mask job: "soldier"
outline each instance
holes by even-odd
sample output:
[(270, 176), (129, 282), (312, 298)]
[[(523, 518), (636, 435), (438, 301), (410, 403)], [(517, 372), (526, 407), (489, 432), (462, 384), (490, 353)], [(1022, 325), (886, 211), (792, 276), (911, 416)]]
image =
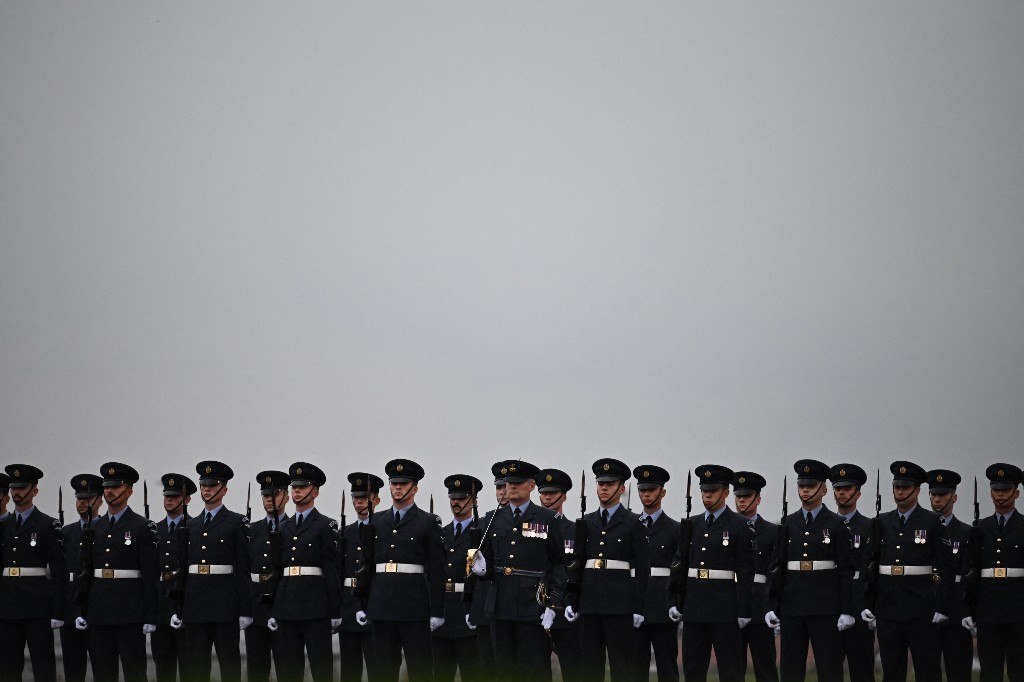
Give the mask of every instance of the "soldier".
[(948, 533), (954, 568), (954, 585), (949, 615), (950, 619), (937, 626), (940, 650), (948, 682), (970, 682), (973, 674), (972, 670), (974, 654), (972, 636), (961, 625), (963, 619), (970, 615), (966, 603), (965, 586), (963, 576), (968, 566), (967, 562), (971, 526), (954, 517), (954, 506), (957, 500), (956, 488), (961, 481), (960, 475), (950, 470), (936, 469), (927, 472), (931, 508), (940, 518)]
[(147, 679), (146, 635), (155, 632), (158, 615), (157, 597), (159, 573), (156, 525), (132, 510), (127, 504), (140, 475), (135, 469), (123, 463), (107, 462), (100, 469), (107, 511), (92, 527), (92, 552), (84, 569), (93, 573), (79, 588), (87, 592), (84, 615), (75, 620), (77, 629), (89, 629), (93, 677), (98, 680), (117, 680), (119, 663), (127, 682)]
[[(467, 578), (468, 601), (470, 601), (470, 610), (466, 621), (468, 626), (475, 631), (481, 663), (481, 676), (483, 680), (494, 681), (496, 672), (495, 655), (490, 620), (486, 614), (485, 606), (492, 582), (489, 577), (474, 576)], [(495, 497), (499, 509), (506, 503), (505, 498), (506, 485), (504, 475), (501, 470), (505, 464), (502, 460), (492, 465), (491, 470), (494, 480)], [(477, 528), (481, 533), (488, 528), (496, 510), (489, 510), (483, 518), (477, 520)]]
[(9, 489), (10, 477), (4, 473), (0, 473), (0, 524), (11, 514), (7, 509), (9, 501)]
[(34, 506), (34, 500), (39, 491), (38, 484), (44, 473), (32, 465), (16, 464), (4, 467), (9, 479), (10, 494), (16, 510), (2, 521), (2, 576), (0, 580), (0, 661), (0, 680), (21, 680), (24, 666), (24, 651), (27, 643), (32, 664), (33, 678), (45, 682), (53, 682), (56, 678), (53, 631), (64, 624), (68, 572), (60, 524), (57, 520), (44, 514)]
[(535, 487), (534, 477), (538, 471), (537, 466), (518, 460), (504, 462), (506, 505), (496, 511), (485, 541), (475, 556), (472, 569), (478, 576), (491, 575), (493, 582), (488, 596), (487, 613), (492, 623), (498, 679), (551, 680), (550, 649), (545, 631), (553, 625), (556, 607), (562, 608), (565, 588), (564, 542), (554, 512), (531, 503), (530, 496)]
[(751, 617), (751, 588), (753, 577), (754, 556), (745, 520), (726, 505), (733, 471), (720, 465), (702, 465), (695, 470), (700, 486), (705, 513), (692, 516), (682, 523), (676, 562), (678, 579), (685, 580), (685, 589), (676, 592), (682, 595), (682, 611), (676, 605), (669, 609), (670, 618), (676, 622), (683, 619), (682, 654), (684, 678), (689, 682), (701, 682), (707, 678), (712, 648), (715, 652), (720, 680), (727, 682), (743, 680), (740, 659), (744, 656), (740, 631), (749, 624)]
[(642, 625), (650, 571), (650, 555), (646, 529), (640, 523), (637, 515), (624, 508), (620, 501), (631, 472), (628, 466), (616, 459), (601, 459), (593, 463), (600, 509), (585, 516), (586, 538), (577, 533), (577, 553), (584, 559), (579, 600), (579, 613), (571, 606), (566, 609), (566, 616), (570, 621), (582, 615), (583, 658), (584, 676), (588, 681), (603, 679), (606, 653), (612, 681), (626, 680), (634, 675), (633, 661), (638, 647), (636, 629)]
[(638, 646), (634, 663), (637, 680), (648, 680), (651, 654), (653, 648), (658, 680), (662, 682), (679, 679), (677, 659), (678, 653), (678, 626), (667, 616), (670, 608), (668, 589), (671, 565), (678, 550), (680, 524), (662, 511), (662, 502), (666, 493), (665, 483), (669, 481), (670, 475), (664, 468), (653, 465), (641, 465), (632, 470), (643, 511), (639, 519), (648, 537), (651, 567), (644, 609), (641, 613), (645, 619), (638, 630)]
[(76, 511), (79, 519), (68, 524), (62, 529), (66, 561), (69, 572), (69, 587), (64, 624), (60, 630), (61, 647), (63, 662), (65, 682), (84, 682), (88, 664), (89, 632), (76, 629), (74, 622), (78, 612), (75, 585), (82, 578), (83, 564), (83, 533), (97, 517), (103, 501), (102, 478), (94, 474), (79, 474), (71, 479), (71, 486), (74, 491)]
[[(546, 508), (554, 512), (563, 536), (564, 556), (567, 572), (575, 559), (575, 544), (576, 524), (564, 516), (563, 507), (567, 494), (572, 488), (572, 482), (569, 474), (557, 469), (542, 469), (536, 474), (535, 479), (541, 504)], [(557, 611), (555, 620), (549, 632), (554, 649), (557, 655), (562, 679), (566, 682), (582, 682), (582, 653), (581, 628), (579, 618), (570, 623), (565, 617), (564, 611)], [(566, 606), (577, 607), (578, 585), (567, 583), (565, 599)]]
[(906, 679), (908, 649), (913, 661), (916, 680), (924, 682), (941, 679), (939, 660), (940, 654), (936, 625), (948, 619), (954, 581), (952, 554), (946, 529), (937, 514), (919, 507), (920, 486), (927, 478), (924, 468), (910, 462), (896, 461), (889, 467), (893, 475), (893, 494), (897, 509), (876, 517), (872, 527), (870, 580), (875, 581), (874, 604), (861, 613), (866, 622), (876, 621), (880, 656), (885, 680), (901, 681)]
[(289, 473), (280, 471), (261, 471), (256, 477), (266, 517), (250, 524), (250, 577), (252, 584), (252, 603), (253, 623), (245, 630), (247, 679), (252, 682), (265, 682), (269, 681), (272, 659), (280, 680), (285, 666), (279, 641), (279, 635), (272, 632), (267, 626), (271, 616), (271, 607), (280, 575), (280, 553), (283, 535), (292, 536), (291, 523), (285, 509), (288, 498)]
[(190, 681), (209, 682), (212, 664), (212, 648), (216, 646), (222, 682), (237, 682), (241, 679), (240, 640), (239, 632), (252, 624), (252, 607), (250, 565), (250, 532), (245, 516), (226, 509), (223, 499), (228, 490), (227, 483), (234, 475), (229, 465), (215, 461), (202, 461), (196, 465), (204, 511), (187, 524), (187, 569), (179, 570), (178, 582), (183, 593), (182, 612), (171, 615), (170, 624), (175, 629), (185, 627), (188, 654), (186, 668)]
[(1015, 506), (1020, 491), (1018, 487), (1024, 479), (1021, 469), (1009, 463), (997, 463), (986, 468), (986, 476), (990, 482), (990, 494), (995, 510), (993, 515), (976, 522), (970, 541), (969, 605), (972, 615), (963, 618), (962, 625), (976, 635), (982, 682), (994, 682), (1001, 679), (1024, 680), (1024, 521)]
[(781, 627), (781, 679), (785, 682), (805, 679), (809, 644), (813, 652), (818, 678), (824, 682), (843, 682), (841, 633), (854, 625), (853, 577), (855, 570), (853, 551), (847, 539), (848, 534), (843, 519), (823, 505), (830, 470), (829, 466), (817, 460), (805, 459), (794, 463), (801, 509), (784, 518), (779, 530), (779, 541), (773, 561), (770, 600), (771, 611), (765, 616), (766, 625)]
[(751, 589), (752, 617), (751, 622), (741, 630), (742, 651), (741, 664), (744, 676), (746, 672), (746, 652), (748, 648), (757, 682), (777, 682), (778, 678), (775, 638), (775, 629), (768, 626), (763, 618), (770, 609), (767, 580), (770, 570), (770, 563), (778, 538), (778, 526), (760, 517), (758, 510), (761, 499), (761, 491), (766, 484), (765, 478), (755, 472), (737, 471), (732, 480), (733, 493), (737, 512), (745, 519), (754, 554), (754, 574)]
[(186, 538), (187, 507), (193, 494), (198, 490), (195, 483), (187, 477), (177, 473), (168, 473), (161, 477), (163, 492), (162, 496), (165, 519), (157, 525), (160, 568), (160, 587), (158, 591), (158, 623), (149, 640), (158, 682), (173, 682), (178, 679), (179, 671), (183, 672), (186, 653), (185, 633), (170, 626), (169, 619), (178, 607), (172, 591), (180, 569), (183, 544)]
[(431, 679), (433, 672), (431, 633), (444, 623), (444, 600), (445, 562), (440, 518), (422, 511), (415, 503), (418, 483), (424, 476), (423, 467), (407, 459), (394, 459), (385, 466), (393, 506), (373, 515), (372, 523), (376, 535), (373, 547), (374, 576), (371, 582), (367, 614), (373, 626), (375, 650), (378, 656), (380, 680), (393, 682), (398, 679), (401, 656), (404, 651), (410, 682)]
[[(857, 510), (857, 503), (861, 496), (861, 490), (867, 479), (867, 475), (861, 467), (850, 463), (841, 463), (830, 468), (829, 477), (833, 487), (833, 494), (837, 507), (837, 513), (842, 519), (847, 533), (846, 537), (852, 550), (854, 562), (853, 603), (851, 609), (852, 614), (860, 614), (867, 605), (867, 593), (868, 581), (861, 578), (867, 574), (868, 542), (871, 531), (871, 520)], [(842, 649), (848, 664), (851, 682), (875, 682), (875, 672), (874, 633), (867, 623), (857, 617), (853, 626), (841, 632)]]
[(458, 668), (461, 681), (476, 682), (480, 674), (480, 660), (476, 645), (476, 636), (467, 623), (467, 606), (462, 599), (469, 566), (466, 558), (471, 558), (476, 547), (472, 541), (474, 516), (473, 511), (476, 504), (476, 497), (482, 486), (481, 480), (466, 474), (456, 474), (445, 477), (444, 484), (448, 491), (449, 504), (454, 520), (442, 528), (445, 553), (447, 559), (446, 568), (444, 624), (432, 633), (435, 679), (439, 682), (453, 682)]
[(372, 626), (366, 618), (365, 592), (360, 582), (370, 580), (372, 567), (368, 567), (363, 558), (364, 543), (373, 541), (369, 526), (370, 518), (379, 501), (379, 491), (383, 486), (383, 481), (375, 475), (363, 472), (354, 472), (348, 476), (353, 507), (357, 514), (357, 520), (343, 529), (344, 564), (342, 590), (343, 613), (341, 626), (338, 631), (341, 665), (341, 682), (361, 682), (364, 662), (369, 679), (376, 679), (376, 656), (373, 646)]

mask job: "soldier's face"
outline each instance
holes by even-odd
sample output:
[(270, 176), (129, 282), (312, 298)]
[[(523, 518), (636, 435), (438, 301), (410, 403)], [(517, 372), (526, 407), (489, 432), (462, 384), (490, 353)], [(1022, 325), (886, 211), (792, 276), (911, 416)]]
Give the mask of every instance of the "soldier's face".
[(495, 490), (495, 495), (496, 501), (500, 504), (504, 503), (505, 499), (506, 486), (504, 483), (500, 485), (496, 485)]
[(930, 504), (933, 512), (938, 513), (944, 516), (948, 514), (952, 510), (957, 498), (956, 493), (952, 491), (945, 493), (929, 493)]
[(665, 496), (665, 488), (661, 487), (649, 490), (638, 490), (638, 496), (644, 509), (650, 509), (657, 506)]
[(706, 510), (711, 511), (715, 511), (724, 505), (725, 501), (728, 496), (729, 492), (728, 488), (724, 487), (720, 487), (713, 490), (702, 490), (701, 493), (702, 502)]
[(1019, 496), (1019, 488), (1013, 488), (1015, 489), (1003, 490), (990, 489), (991, 498), (996, 509), (1000, 513), (1005, 513), (1014, 506)]
[(190, 497), (185, 497), (181, 495), (165, 495), (163, 497), (163, 508), (167, 514), (176, 517), (188, 503)]
[(835, 502), (839, 507), (848, 508), (856, 504), (861, 496), (861, 491), (855, 486), (834, 486), (833, 490)]
[(200, 485), (199, 488), (204, 504), (216, 504), (227, 494), (227, 486), (220, 483), (217, 483), (213, 485)]
[(468, 497), (449, 497), (449, 506), (454, 516), (460, 519), (471, 512), (472, 506), (472, 498)]
[(276, 489), (273, 495), (262, 495), (262, 504), (266, 513), (271, 516), (274, 512), (275, 504), (279, 513), (287, 502), (288, 496), (287, 491), (283, 489)]
[(827, 486), (823, 483), (807, 485), (797, 485), (798, 494), (803, 504), (814, 505), (821, 501), (827, 492)]
[(365, 516), (369, 511), (371, 499), (375, 507), (379, 501), (378, 497), (374, 492), (369, 496), (363, 496), (353, 497), (352, 500), (353, 507), (358, 516)]
[(91, 495), (90, 497), (84, 498), (76, 498), (75, 503), (76, 511), (80, 517), (87, 518), (89, 514), (90, 506), (95, 517), (102, 501), (101, 495)]
[(416, 487), (414, 483), (410, 481), (405, 481), (401, 482), (395, 481), (390, 481), (389, 484), (391, 494), (393, 501), (401, 503), (410, 497), (414, 497)]
[(535, 487), (534, 481), (530, 480), (521, 482), (508, 482), (505, 489), (506, 495), (506, 501), (517, 506), (529, 499), (532, 492)]
[(14, 488), (10, 489), (11, 498), (17, 508), (23, 508), (31, 505), (34, 498), (38, 492), (38, 487), (34, 485), (30, 486)]
[(293, 485), (291, 488), (291, 498), (293, 503), (297, 506), (306, 504), (310, 504), (318, 497), (319, 487), (311, 485)]
[(750, 516), (757, 512), (760, 500), (760, 495), (756, 493), (737, 494), (734, 494), (736, 509), (739, 513)]
[(103, 493), (104, 500), (108, 506), (112, 505), (118, 508), (118, 505), (126, 504), (133, 492), (131, 487), (125, 484), (121, 484), (116, 486), (105, 487)]
[(621, 481), (612, 481), (608, 482), (597, 482), (597, 496), (601, 503), (614, 505), (624, 492), (625, 488)]
[(919, 495), (920, 490), (919, 486), (913, 486), (893, 485), (893, 493), (894, 501), (898, 504), (900, 504), (916, 502)]
[(565, 493), (560, 491), (552, 491), (548, 492), (539, 492), (539, 498), (544, 507), (557, 512), (561, 511), (562, 503), (565, 498)]

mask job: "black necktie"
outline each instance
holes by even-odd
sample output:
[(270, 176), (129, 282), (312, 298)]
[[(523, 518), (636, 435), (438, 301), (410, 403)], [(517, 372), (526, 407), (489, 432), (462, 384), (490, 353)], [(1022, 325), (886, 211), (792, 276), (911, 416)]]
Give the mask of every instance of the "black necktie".
[(813, 515), (809, 510), (807, 513), (806, 524), (809, 528), (812, 525), (813, 521)]
[(519, 508), (515, 508), (513, 512), (514, 521), (518, 522), (520, 520), (521, 516), (521, 511)]
[(399, 524), (401, 520), (401, 516), (400, 512), (396, 510), (395, 515), (395, 526), (399, 525)]
[(22, 525), (22, 517), (20, 513), (16, 513), (16, 529), (20, 529)]
[(900, 524), (901, 528), (905, 526), (906, 520), (906, 516), (902, 514), (900, 514)]
[(112, 529), (115, 524), (116, 520), (114, 516), (110, 513), (108, 516), (109, 525)]
[(1004, 530), (1005, 524), (1005, 516), (1001, 515), (999, 517), (999, 527), (1000, 533)]
[(609, 518), (608, 510), (606, 509), (602, 509), (602, 527), (607, 527), (608, 522)]
[(457, 522), (455, 525), (455, 531), (454, 536), (456, 539), (460, 537), (462, 530), (462, 524)]
[(203, 526), (203, 530), (207, 530), (212, 520), (212, 514), (207, 510), (204, 521)]
[(297, 514), (296, 517), (296, 529), (301, 528), (301, 527), (303, 520), (304, 515), (302, 514)]
[(710, 526), (713, 523), (714, 515), (710, 512), (706, 514), (706, 525)]
[(168, 535), (172, 535), (174, 531), (176, 525), (174, 521), (169, 521), (168, 524)]
[(648, 530), (650, 530), (653, 524), (653, 521), (651, 516), (647, 516), (644, 521), (645, 524)]

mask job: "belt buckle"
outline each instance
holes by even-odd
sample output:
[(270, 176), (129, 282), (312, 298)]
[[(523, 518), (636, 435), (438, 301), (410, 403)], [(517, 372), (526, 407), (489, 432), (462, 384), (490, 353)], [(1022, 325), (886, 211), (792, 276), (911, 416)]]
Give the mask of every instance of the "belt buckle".
[(289, 566), (288, 569), (288, 575), (292, 577), (301, 576), (301, 567), (297, 566)]
[(1007, 572), (1005, 567), (998, 567), (993, 569), (994, 573), (993, 574), (995, 578), (1007, 578)]
[(101, 577), (105, 579), (114, 579), (114, 569), (105, 568), (101, 570)]
[(20, 568), (15, 567), (11, 567), (8, 571), (10, 577), (19, 577), (20, 575)]
[(813, 571), (813, 561), (805, 560), (800, 560), (800, 571)]
[(503, 570), (503, 574), (506, 576), (511, 576), (514, 570), (510, 567), (505, 567)]
[(700, 579), (710, 579), (710, 573), (709, 569), (702, 568), (698, 569), (698, 573), (697, 577)]
[(390, 561), (385, 564), (385, 573), (398, 573), (398, 566), (396, 562)]
[(892, 566), (891, 575), (896, 576), (904, 576), (904, 566)]
[(358, 587), (358, 579), (356, 578), (351, 578), (351, 587), (354, 588)]
[(595, 561), (594, 568), (597, 569), (602, 569), (606, 568), (606, 560), (604, 559), (596, 559)]
[(445, 591), (449, 593), (453, 593), (455, 590), (453, 581), (449, 579), (449, 580), (446, 581), (445, 587)]
[(175, 574), (172, 572), (165, 572), (161, 574), (161, 580), (165, 582), (171, 581), (174, 577)]
[(262, 583), (266, 583), (270, 582), (272, 575), (270, 574), (260, 574), (259, 578), (259, 582)]
[(210, 575), (210, 565), (198, 565), (198, 574), (203, 575)]

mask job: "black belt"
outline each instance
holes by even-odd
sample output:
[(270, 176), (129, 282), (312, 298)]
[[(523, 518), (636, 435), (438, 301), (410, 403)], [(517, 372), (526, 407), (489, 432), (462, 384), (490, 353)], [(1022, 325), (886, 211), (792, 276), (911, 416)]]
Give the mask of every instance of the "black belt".
[(496, 566), (494, 571), (506, 576), (520, 576), (536, 578), (545, 578), (547, 574), (543, 571), (536, 571), (506, 567)]

